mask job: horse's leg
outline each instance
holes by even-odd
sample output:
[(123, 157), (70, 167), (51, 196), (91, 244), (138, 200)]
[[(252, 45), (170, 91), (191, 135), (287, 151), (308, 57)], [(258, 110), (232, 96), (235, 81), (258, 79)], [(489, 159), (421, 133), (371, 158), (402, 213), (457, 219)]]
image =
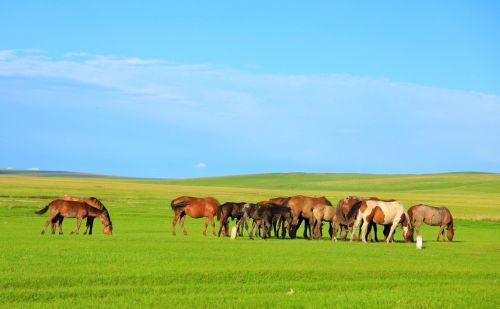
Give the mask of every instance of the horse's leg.
[(333, 223), (331, 220), (329, 223), (329, 230), (328, 230), (330, 238), (333, 239)]
[(62, 224), (64, 217), (60, 216), (56, 223), (56, 229), (60, 230), (59, 231), (59, 235), (62, 235), (63, 233), (62, 228)]
[(334, 222), (333, 226), (332, 235), (332, 239), (333, 241), (337, 241), (337, 237), (336, 237), (338, 229), (340, 225), (338, 222)]
[(208, 227), (209, 222), (208, 218), (208, 216), (205, 220), (203, 227), (203, 235), (206, 236), (206, 231)]
[(352, 242), (354, 238), (354, 234), (356, 234), (353, 232), (357, 229), (361, 222), (362, 218), (361, 214), (360, 216), (359, 214), (356, 219), (352, 228), (350, 241)]
[(246, 222), (247, 233), (249, 234), (249, 238), (252, 239), (253, 239), (253, 236), (255, 224), (255, 219), (252, 223), (252, 224), (249, 232), (248, 222)]
[(224, 219), (225, 218), (221, 217), (219, 230), (218, 233), (218, 237), (222, 236), (221, 235), (222, 230), (224, 225)]
[[(211, 224), (212, 228), (212, 232), (213, 236), (217, 236), (216, 235), (215, 228), (216, 230), (215, 224), (214, 217), (215, 216), (211, 215), (210, 214), (208, 218)], [(228, 232), (228, 226), (229, 226), (227, 222), (226, 229), (226, 236), (229, 236), (227, 230)]]
[(75, 234), (78, 235), (79, 233), (80, 228), (82, 219), (84, 218), (80, 217), (76, 217), (77, 221), (75, 229), (71, 232), (71, 234)]
[(42, 235), (45, 234), (45, 231), (49, 224), (51, 224), (53, 219), (57, 216), (57, 214), (53, 215), (54, 214), (50, 213), (48, 218), (43, 227), (41, 233)]
[(375, 223), (373, 223), (373, 229), (375, 242), (376, 242), (380, 241), (378, 240), (377, 229), (377, 224)]
[(364, 243), (368, 242), (367, 241), (366, 238), (367, 234), (367, 230), (371, 222), (367, 220), (363, 220), (363, 222), (361, 224), (361, 238)]
[(303, 237), (307, 239), (309, 239), (307, 231), (309, 230), (309, 234), (311, 234), (310, 220), (306, 218), (304, 218), (304, 228)]
[(85, 228), (83, 234), (86, 235), (89, 229), (90, 221), (89, 223), (90, 217), (87, 217)]
[(440, 229), (438, 233), (437, 241), (441, 240), (440, 239), (441, 234), (443, 237), (443, 241), (445, 240), (444, 237), (444, 229), (446, 227), (442, 224), (441, 223)]
[(186, 237), (188, 234), (188, 233), (184, 225), (185, 220), (187, 216), (186, 215), (185, 213), (181, 213), (180, 218), (179, 224), (182, 230), (183, 230), (183, 233)]
[(417, 236), (420, 236), (420, 230), (422, 223), (423, 222), (416, 222), (415, 227), (415, 231), (417, 232)]
[(55, 233), (57, 227), (58, 217), (56, 216), (51, 222), (51, 230), (52, 234), (56, 234)]
[(175, 228), (181, 212), (176, 212), (175, 211), (174, 216), (172, 224), (172, 235), (175, 236), (176, 234), (176, 230)]
[(93, 225), (95, 218), (90, 218), (89, 233), (89, 235), (92, 235), (93, 231)]
[[(397, 220), (395, 220), (392, 225), (388, 236), (386, 240), (387, 244), (388, 243), (393, 241), (393, 235), (395, 231), (395, 230), (399, 224), (399, 221)], [(401, 216), (396, 216), (399, 217)]]

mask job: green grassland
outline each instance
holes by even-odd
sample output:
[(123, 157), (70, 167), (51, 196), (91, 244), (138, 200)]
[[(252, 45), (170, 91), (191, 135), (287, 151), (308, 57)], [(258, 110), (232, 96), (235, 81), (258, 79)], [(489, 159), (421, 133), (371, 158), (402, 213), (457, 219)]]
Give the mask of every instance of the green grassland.
[[(462, 308), (479, 307), (500, 308), (500, 174), (458, 173), (426, 175), (306, 174), (273, 174), (174, 180), (143, 179), (39, 174), (26, 175), (0, 174), (0, 307), (85, 307), (98, 306), (121, 307), (301, 307), (388, 307), (403, 308), (445, 307)], [(324, 195), (333, 202), (349, 194), (399, 199), (407, 208), (417, 202), (448, 206), (457, 220), (455, 242), (435, 242), (437, 228), (423, 226), (425, 250), (416, 250), (415, 245), (399, 242), (393, 244), (319, 241), (300, 239), (271, 240), (227, 239), (201, 235), (203, 221), (189, 218), (185, 222), (190, 235), (171, 236), (172, 212), (169, 205), (171, 199), (180, 195), (213, 196), (222, 201), (257, 201), (273, 197), (293, 194)], [(103, 200), (110, 212), (114, 227), (113, 236), (103, 236), (100, 223), (96, 222), (93, 236), (68, 235), (75, 223), (75, 219), (65, 219), (64, 226), (65, 236), (39, 234), (47, 215), (38, 216), (33, 213), (54, 198), (65, 194), (79, 196), (95, 196)], [(402, 239), (399, 231), (395, 239)]]

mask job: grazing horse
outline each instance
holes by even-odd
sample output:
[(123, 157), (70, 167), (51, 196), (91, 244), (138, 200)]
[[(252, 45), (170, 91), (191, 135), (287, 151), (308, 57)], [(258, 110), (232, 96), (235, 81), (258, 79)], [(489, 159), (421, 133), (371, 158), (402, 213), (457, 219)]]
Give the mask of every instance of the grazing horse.
[[(244, 228), (246, 229), (250, 239), (253, 239), (253, 231), (255, 226), (259, 220), (260, 218), (258, 213), (257, 212), (258, 209), (263, 207), (256, 204), (251, 203), (247, 203), (243, 205), (242, 209), (243, 215), (241, 219), (237, 223), (237, 229), (243, 231), (243, 227)], [(254, 220), (251, 230), (249, 228), (248, 222), (250, 218)]]
[(193, 218), (201, 218), (206, 217), (203, 229), (203, 235), (206, 236), (206, 232), (209, 222), (212, 226), (212, 233), (215, 237), (215, 226), (214, 217), (215, 217), (220, 204), (214, 197), (196, 198), (198, 197), (181, 196), (171, 201), (171, 207), (174, 212), (174, 217), (172, 225), (172, 234), (176, 235), (175, 227), (178, 220), (184, 234), (187, 235), (187, 231), (184, 226), (184, 222), (187, 215)]
[[(73, 197), (69, 196), (57, 197), (56, 200), (77, 201), (84, 202), (95, 208), (107, 211), (107, 210), (103, 203), (98, 199), (94, 197), (82, 198)], [(51, 224), (53, 232), (57, 227), (59, 230), (59, 234), (63, 234), (62, 231), (62, 223), (65, 218), (59, 215), (52, 220)], [(83, 233), (84, 235), (87, 234), (92, 235), (94, 217), (87, 217), (86, 223), (86, 227)]]
[(300, 225), (303, 220), (305, 221), (304, 238), (308, 238), (307, 234), (307, 230), (310, 229), (309, 219), (311, 218), (312, 214), (312, 210), (318, 205), (327, 205), (332, 206), (331, 202), (325, 197), (311, 197), (298, 195), (290, 198), (285, 201), (284, 205), (290, 208), (292, 212), (293, 218), (292, 226), (289, 233), (291, 238), (296, 238), (296, 233)]
[[(337, 232), (340, 226), (341, 231), (340, 238), (345, 241), (349, 232), (351, 233), (356, 240), (360, 238), (354, 234), (353, 227), (360, 204), (365, 198), (357, 196), (348, 196), (343, 199), (339, 200), (338, 204), (337, 204), (335, 217), (336, 217), (333, 228), (332, 237), (334, 241), (337, 241)], [(373, 227), (375, 236), (375, 241), (378, 241), (377, 234), (377, 229), (376, 224), (369, 224), (367, 233), (370, 233), (372, 227)]]
[[(75, 228), (71, 233), (79, 234), (80, 226), (83, 218), (94, 217), (92, 218), (99, 217), (104, 227), (103, 232), (108, 235), (112, 235), (112, 225), (109, 213), (105, 210), (95, 208), (84, 202), (74, 201), (54, 200), (46, 206), (35, 213), (40, 215), (46, 212), (50, 209), (49, 217), (44, 226), (40, 234), (44, 234), (47, 227), (53, 220), (56, 216), (67, 217), (73, 217), (77, 218), (77, 224)], [(55, 232), (53, 229), (52, 231), (53, 235)]]
[(317, 205), (312, 211), (312, 235), (313, 239), (319, 239), (321, 236), (321, 230), (322, 222), (325, 221), (329, 222), (329, 233), (332, 240), (333, 240), (333, 226), (336, 220), (336, 208), (332, 207), (328, 205)]
[[(280, 205), (272, 203), (264, 204), (268, 211), (263, 213), (264, 218), (263, 219), (264, 222), (271, 222), (274, 228), (274, 233), (276, 238), (279, 238), (279, 233), (281, 227), (282, 234), (281, 232), (281, 238), (285, 239), (287, 229), (290, 229), (293, 219), (291, 209), (285, 206)], [(270, 236), (270, 229), (269, 232), (269, 238)]]
[[(405, 241), (409, 242), (412, 241), (413, 233), (409, 217), (402, 204), (394, 200), (390, 200), (386, 201), (374, 198), (371, 198), (364, 200), (351, 209), (351, 212), (357, 212), (356, 220), (353, 227), (354, 231), (360, 224), (362, 220), (363, 222), (361, 226), (361, 237), (363, 242), (366, 242), (367, 229), (371, 222), (383, 225), (391, 225), (390, 230), (386, 238), (386, 242), (392, 242), (395, 229), (401, 222), (403, 227), (403, 234)], [(353, 239), (353, 232), (351, 235), (351, 242)]]
[(449, 241), (453, 240), (454, 233), (453, 218), (448, 208), (446, 207), (435, 207), (422, 204), (412, 206), (408, 209), (408, 213), (411, 222), (415, 227), (418, 236), (420, 233), (420, 228), (423, 222), (429, 225), (434, 226), (441, 226), (437, 237), (437, 241), (439, 241), (442, 234), (443, 241), (445, 241), (444, 230), (446, 226), (447, 232), (447, 237)]
[[(220, 227), (218, 233), (219, 238), (222, 232), (222, 236), (229, 236), (228, 232), (229, 226), (229, 219), (235, 219), (240, 220), (243, 216), (243, 207), (246, 203), (242, 202), (238, 203), (234, 202), (226, 202), (218, 207), (217, 212), (217, 218), (220, 222)], [(242, 237), (242, 230), (240, 234)], [(237, 232), (240, 232), (239, 228)]]

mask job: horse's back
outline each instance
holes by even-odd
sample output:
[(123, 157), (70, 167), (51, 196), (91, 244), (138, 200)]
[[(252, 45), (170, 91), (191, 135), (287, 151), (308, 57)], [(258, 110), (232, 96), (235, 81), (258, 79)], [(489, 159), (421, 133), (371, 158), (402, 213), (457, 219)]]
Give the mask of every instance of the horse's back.
[(405, 211), (404, 206), (400, 202), (392, 200), (390, 201), (385, 201), (376, 199), (376, 200), (371, 199), (365, 201), (367, 209), (363, 211), (370, 215), (375, 209), (377, 207), (383, 212), (385, 224), (392, 222), (397, 217), (402, 215)]

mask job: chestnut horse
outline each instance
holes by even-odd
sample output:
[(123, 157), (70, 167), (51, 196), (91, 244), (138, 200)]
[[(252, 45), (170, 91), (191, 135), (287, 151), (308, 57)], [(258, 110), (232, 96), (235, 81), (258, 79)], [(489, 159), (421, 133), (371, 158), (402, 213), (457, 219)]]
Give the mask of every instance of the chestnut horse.
[[(363, 222), (361, 226), (361, 237), (363, 242), (366, 242), (367, 227), (373, 222), (377, 224), (386, 225), (391, 225), (390, 230), (386, 238), (386, 242), (392, 242), (395, 229), (401, 222), (403, 227), (403, 234), (405, 241), (409, 242), (412, 241), (413, 233), (409, 217), (402, 204), (394, 200), (386, 201), (374, 198), (368, 198), (370, 199), (363, 200), (352, 209), (351, 212), (357, 211), (356, 220), (353, 227), (354, 231), (360, 224), (362, 220)], [(353, 232), (351, 235), (351, 242), (353, 239)]]
[(439, 241), (442, 234), (443, 241), (445, 241), (444, 230), (446, 226), (447, 232), (447, 237), (449, 241), (453, 241), (454, 233), (453, 218), (450, 211), (447, 207), (435, 207), (422, 204), (418, 204), (420, 205), (415, 205), (409, 208), (408, 212), (411, 222), (415, 227), (418, 236), (420, 233), (420, 228), (423, 222), (429, 225), (434, 226), (441, 226), (437, 237), (437, 241)]
[[(112, 225), (109, 213), (105, 210), (95, 208), (84, 202), (74, 201), (54, 200), (46, 206), (35, 213), (40, 215), (46, 212), (50, 209), (50, 214), (40, 234), (44, 234), (47, 227), (57, 216), (76, 218), (77, 222), (75, 229), (70, 234), (79, 233), (81, 222), (83, 218), (94, 217), (92, 218), (99, 217), (104, 227), (103, 232), (108, 235), (112, 235)], [(56, 233), (53, 229), (52, 234)]]
[(171, 201), (171, 207), (174, 212), (174, 217), (172, 225), (172, 234), (176, 235), (175, 227), (178, 220), (184, 234), (187, 235), (187, 231), (184, 226), (184, 222), (187, 215), (193, 218), (201, 218), (206, 217), (203, 229), (203, 235), (206, 236), (206, 232), (209, 221), (212, 226), (212, 233), (215, 237), (215, 225), (214, 218), (220, 205), (220, 204), (215, 198), (211, 197), (200, 198), (185, 196), (181, 196)]
[(304, 238), (308, 238), (307, 233), (307, 229), (311, 230), (310, 226), (309, 221), (312, 217), (312, 210), (318, 205), (327, 205), (332, 206), (331, 202), (325, 197), (311, 197), (299, 195), (291, 197), (284, 202), (284, 206), (291, 208), (293, 220), (292, 225), (289, 233), (291, 238), (296, 238), (296, 233), (300, 225), (303, 220), (305, 221), (304, 234)]
[[(107, 211), (107, 210), (103, 203), (98, 199), (94, 197), (82, 198), (73, 197), (69, 196), (57, 197), (56, 200), (77, 201), (84, 202), (95, 208)], [(64, 217), (58, 215), (52, 220), (51, 225), (53, 232), (57, 227), (59, 230), (59, 234), (63, 234), (62, 231), (62, 224)], [(86, 227), (83, 233), (84, 235), (88, 232), (90, 236), (92, 234), (94, 217), (87, 217), (86, 223)]]

